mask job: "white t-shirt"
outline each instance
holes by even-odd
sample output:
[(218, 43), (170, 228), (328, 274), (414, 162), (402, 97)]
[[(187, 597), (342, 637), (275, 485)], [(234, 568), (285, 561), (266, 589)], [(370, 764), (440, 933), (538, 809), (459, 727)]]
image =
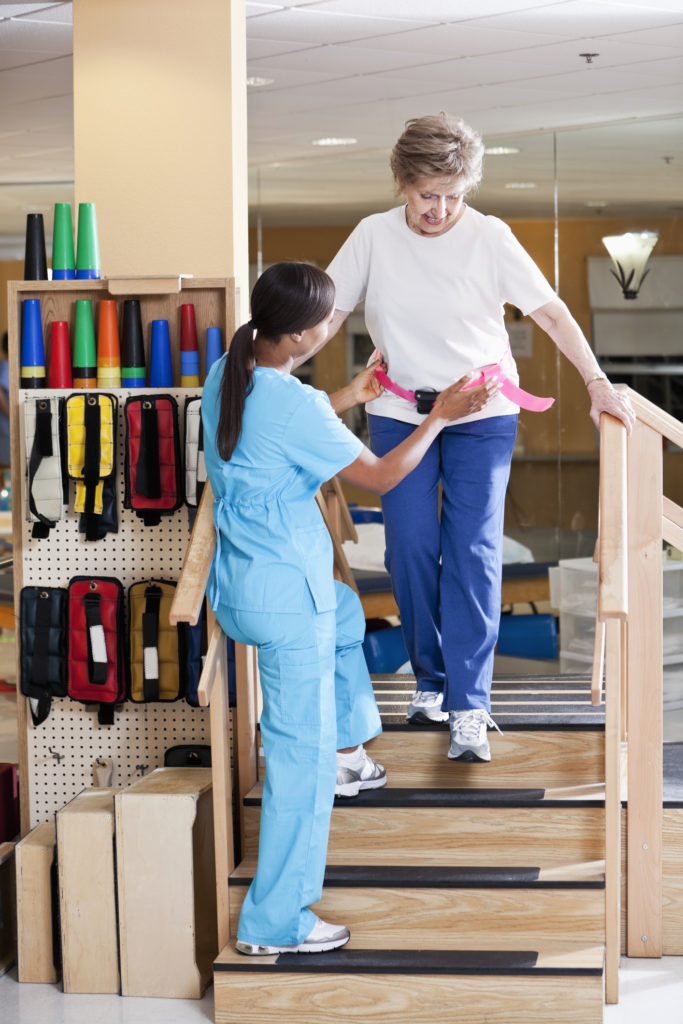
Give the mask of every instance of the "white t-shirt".
[[(336, 308), (350, 312), (364, 298), (366, 327), (374, 344), (386, 359), (390, 379), (408, 391), (427, 386), (441, 391), (472, 369), (503, 360), (506, 373), (517, 384), (518, 377), (505, 329), (503, 303), (510, 302), (526, 315), (555, 298), (554, 290), (504, 222), (466, 207), (459, 221), (445, 234), (431, 237), (417, 235), (406, 223), (404, 206), (362, 219), (327, 268), (336, 286)], [(365, 406), (369, 413), (418, 424), (424, 419), (412, 403), (387, 391)], [(499, 394), (482, 410), (458, 422), (517, 413), (519, 408)]]

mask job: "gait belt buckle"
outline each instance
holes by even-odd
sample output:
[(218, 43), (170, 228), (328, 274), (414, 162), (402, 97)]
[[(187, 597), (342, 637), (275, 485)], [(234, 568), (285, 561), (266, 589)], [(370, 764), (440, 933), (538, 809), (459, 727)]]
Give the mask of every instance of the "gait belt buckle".
[(435, 389), (430, 387), (415, 389), (414, 396), (418, 413), (425, 415), (430, 412), (436, 400), (441, 393)]

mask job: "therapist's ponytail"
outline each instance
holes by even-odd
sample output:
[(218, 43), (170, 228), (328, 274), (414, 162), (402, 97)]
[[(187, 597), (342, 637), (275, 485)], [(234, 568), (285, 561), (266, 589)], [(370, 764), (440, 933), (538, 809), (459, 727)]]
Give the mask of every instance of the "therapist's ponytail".
[(216, 442), (218, 453), (223, 460), (229, 460), (239, 442), (246, 399), (254, 385), (254, 368), (256, 356), (256, 339), (277, 347), (283, 335), (301, 332), (320, 323), (329, 316), (334, 306), (335, 290), (331, 278), (322, 270), (309, 264), (291, 261), (272, 264), (257, 281), (251, 295), (252, 320), (238, 328), (233, 337), (225, 363), (220, 396), (220, 408)]

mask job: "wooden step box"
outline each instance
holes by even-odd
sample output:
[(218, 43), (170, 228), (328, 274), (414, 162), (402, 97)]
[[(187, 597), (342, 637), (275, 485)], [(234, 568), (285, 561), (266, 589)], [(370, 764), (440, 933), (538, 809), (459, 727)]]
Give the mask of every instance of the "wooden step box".
[(15, 850), (17, 903), (17, 947), (18, 981), (30, 983), (55, 983), (58, 978), (57, 963), (59, 951), (55, 949), (54, 936), (55, 919), (53, 893), (53, 872), (56, 850), (56, 827), (54, 822), (47, 822), (39, 825), (18, 843)]
[(218, 952), (211, 770), (207, 768), (159, 768), (122, 790), (116, 797), (116, 833), (122, 994), (132, 996), (200, 998), (212, 976), (212, 964)]
[(117, 790), (112, 788), (94, 788), (84, 790), (57, 812), (57, 848), (63, 987), (65, 993), (118, 993), (120, 988), (117, 925), (114, 852), (114, 797)]

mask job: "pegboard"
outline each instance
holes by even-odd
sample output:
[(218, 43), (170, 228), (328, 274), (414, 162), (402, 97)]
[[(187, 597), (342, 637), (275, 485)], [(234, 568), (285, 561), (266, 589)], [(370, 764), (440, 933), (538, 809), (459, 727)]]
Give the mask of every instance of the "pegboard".
[[(99, 726), (95, 709), (66, 698), (53, 700), (49, 717), (36, 728), (28, 721), (28, 740), (30, 828), (53, 818), (53, 814), (85, 787), (94, 785), (93, 767), (97, 757), (112, 759), (114, 767), (112, 785), (123, 785), (163, 763), (164, 751), (178, 743), (210, 743), (208, 708), (192, 708), (183, 700), (165, 704), (134, 704), (126, 701), (116, 712), (113, 726)], [(199, 389), (111, 389), (118, 401), (117, 426), (117, 483), (119, 532), (88, 543), (78, 529), (79, 514), (73, 511), (75, 482), (69, 483), (69, 503), (64, 516), (45, 539), (31, 538), (32, 524), (25, 519), (22, 524), (22, 558), (23, 584), (65, 587), (75, 575), (114, 576), (128, 589), (131, 584), (149, 579), (178, 580), (191, 530), (186, 506), (163, 518), (158, 526), (146, 526), (133, 510), (123, 509), (124, 490), (125, 400), (129, 395), (172, 394), (178, 403), (181, 449), (184, 453), (184, 399), (201, 394)], [(25, 432), (20, 429), (23, 476), (22, 510), (27, 510)], [(25, 399), (38, 396), (36, 392), (19, 391), (19, 423), (23, 428)], [(65, 397), (73, 392), (41, 389), (39, 397)]]

